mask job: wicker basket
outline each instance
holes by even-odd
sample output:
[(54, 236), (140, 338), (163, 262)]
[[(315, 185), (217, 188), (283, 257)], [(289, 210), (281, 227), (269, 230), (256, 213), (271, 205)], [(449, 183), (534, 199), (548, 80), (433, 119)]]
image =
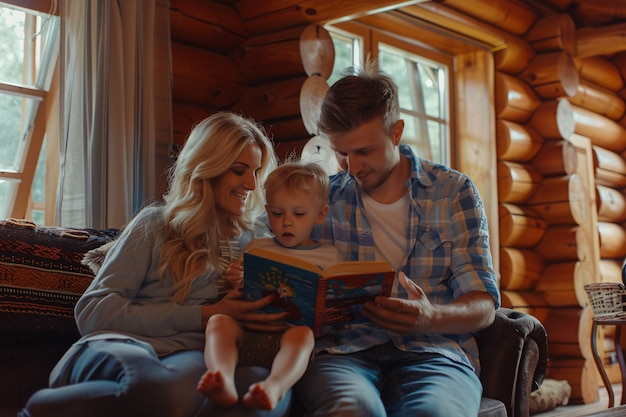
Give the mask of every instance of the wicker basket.
[(585, 285), (584, 287), (588, 297), (595, 317), (604, 317), (621, 314), (625, 311), (626, 301), (626, 290), (624, 284), (620, 283), (610, 283), (605, 282), (601, 283), (594, 283)]

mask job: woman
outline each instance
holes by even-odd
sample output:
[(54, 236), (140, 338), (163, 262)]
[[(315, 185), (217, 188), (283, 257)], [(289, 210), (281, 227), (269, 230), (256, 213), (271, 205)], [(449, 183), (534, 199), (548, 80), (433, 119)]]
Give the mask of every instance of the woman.
[[(209, 318), (215, 314), (227, 314), (251, 329), (279, 330), (284, 314), (270, 315), (256, 312), (271, 301), (269, 297), (254, 303), (240, 300), (240, 292), (234, 290), (224, 295), (218, 292), (216, 281), (224, 272), (224, 268), (236, 259), (240, 250), (253, 238), (267, 232), (253, 220), (263, 208), (263, 198), (257, 185), (276, 164), (272, 144), (254, 122), (232, 113), (218, 113), (199, 123), (191, 132), (175, 163), (164, 203), (145, 208), (125, 227), (90, 286), (75, 307), (77, 325), (83, 337), (70, 348), (51, 373), (50, 387), (33, 394), (21, 416), (168, 416), (183, 416), (254, 415), (255, 411), (245, 409), (222, 411), (196, 390), (196, 384), (205, 370), (203, 358), (204, 329)], [(240, 369), (238, 381), (245, 390), (253, 380), (265, 378), (264, 369)], [(285, 398), (270, 415), (279, 416), (287, 413), (290, 396)]]

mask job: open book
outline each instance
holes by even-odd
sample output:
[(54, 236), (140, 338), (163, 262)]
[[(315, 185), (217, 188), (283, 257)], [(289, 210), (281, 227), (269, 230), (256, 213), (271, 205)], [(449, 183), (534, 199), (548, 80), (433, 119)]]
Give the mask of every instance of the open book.
[(335, 264), (323, 270), (316, 265), (298, 258), (255, 247), (244, 253), (244, 299), (255, 300), (274, 294), (277, 299), (262, 310), (270, 313), (289, 311), (288, 322), (299, 325), (308, 325), (314, 332), (316, 337), (324, 333), (326, 326), (362, 323), (368, 320), (360, 314), (365, 302), (379, 295), (390, 296), (395, 274), (394, 270), (389, 263), (382, 261), (348, 261)]

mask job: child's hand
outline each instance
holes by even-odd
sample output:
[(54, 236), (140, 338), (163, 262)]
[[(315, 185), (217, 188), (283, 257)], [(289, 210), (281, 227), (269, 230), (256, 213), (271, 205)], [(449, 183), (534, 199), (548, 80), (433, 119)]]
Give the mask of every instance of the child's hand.
[(233, 288), (240, 288), (243, 284), (243, 266), (237, 263), (233, 263), (228, 266), (224, 272), (224, 276)]

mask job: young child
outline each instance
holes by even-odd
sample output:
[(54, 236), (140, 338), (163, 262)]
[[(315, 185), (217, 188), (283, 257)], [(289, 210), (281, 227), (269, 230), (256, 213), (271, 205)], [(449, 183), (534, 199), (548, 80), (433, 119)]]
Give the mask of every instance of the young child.
[[(235, 368), (239, 365), (261, 365), (271, 369), (268, 379), (251, 385), (243, 398), (244, 405), (253, 408), (271, 410), (304, 373), (309, 362), (314, 346), (313, 330), (305, 326), (291, 326), (283, 333), (262, 332), (245, 329), (230, 316), (219, 314), (210, 317), (206, 329), (205, 362), (208, 369), (199, 382), (198, 389), (216, 403), (224, 407), (234, 406), (239, 400), (234, 381)], [(329, 179), (324, 170), (314, 163), (288, 162), (281, 165), (270, 174), (265, 183), (266, 209), (270, 226), (275, 237), (254, 239), (247, 247), (258, 246), (300, 257), (323, 268), (341, 260), (338, 251), (332, 246), (322, 246), (309, 238), (313, 226), (322, 223), (328, 211)], [(243, 267), (238, 264), (231, 264), (224, 272), (225, 279), (235, 288), (240, 288), (243, 280)]]

